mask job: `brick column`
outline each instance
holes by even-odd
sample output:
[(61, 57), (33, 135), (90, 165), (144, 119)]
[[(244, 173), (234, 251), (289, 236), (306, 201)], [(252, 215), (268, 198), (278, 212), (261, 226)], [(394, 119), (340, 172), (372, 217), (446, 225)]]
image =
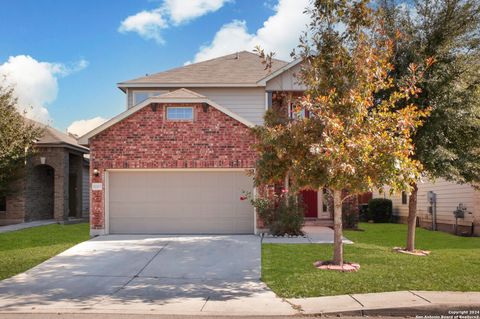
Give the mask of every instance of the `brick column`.
[(55, 200), (54, 207), (54, 216), (57, 221), (64, 221), (68, 220), (69, 194), (68, 190), (69, 178), (69, 154), (67, 150), (62, 149), (62, 152), (58, 156), (56, 165), (52, 165), (55, 170), (55, 182), (54, 180), (55, 187), (54, 196)]

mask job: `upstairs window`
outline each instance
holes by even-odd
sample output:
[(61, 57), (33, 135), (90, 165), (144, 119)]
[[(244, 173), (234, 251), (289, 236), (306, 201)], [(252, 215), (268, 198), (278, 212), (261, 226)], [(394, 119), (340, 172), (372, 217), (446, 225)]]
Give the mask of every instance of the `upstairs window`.
[(292, 104), (294, 103), (290, 103), (289, 102), (288, 107), (289, 118), (294, 119), (299, 119), (308, 118), (309, 116), (309, 112), (304, 109), (299, 110), (301, 111), (296, 111), (296, 109), (295, 105)]
[(193, 107), (167, 107), (166, 116), (167, 116), (167, 120), (174, 121), (193, 121)]
[(133, 105), (136, 105), (144, 101), (150, 97), (155, 96), (157, 96), (168, 92), (166, 91), (134, 91), (133, 94)]

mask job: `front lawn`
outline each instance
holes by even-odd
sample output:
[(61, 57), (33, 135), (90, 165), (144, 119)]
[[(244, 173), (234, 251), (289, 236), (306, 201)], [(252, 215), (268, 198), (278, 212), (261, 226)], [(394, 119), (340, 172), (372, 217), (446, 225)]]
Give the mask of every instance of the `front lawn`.
[(346, 231), (345, 236), (354, 241), (355, 245), (345, 245), (345, 260), (360, 263), (361, 267), (358, 273), (343, 273), (319, 270), (313, 267), (313, 261), (332, 259), (332, 245), (318, 244), (262, 244), (262, 280), (281, 297), (309, 297), (344, 294), (408, 290), (480, 291), (480, 238), (457, 237), (446, 233), (417, 229), (417, 248), (431, 250), (431, 255), (427, 257), (418, 257), (392, 252), (393, 246), (405, 246), (406, 225), (394, 224), (368, 224), (364, 223), (359, 226), (363, 231)]
[(82, 224), (62, 225), (57, 224), (37, 227), (11, 232), (0, 234), (0, 280), (4, 279), (25, 271), (71, 247), (78, 243), (89, 239), (88, 223), (80, 223)]

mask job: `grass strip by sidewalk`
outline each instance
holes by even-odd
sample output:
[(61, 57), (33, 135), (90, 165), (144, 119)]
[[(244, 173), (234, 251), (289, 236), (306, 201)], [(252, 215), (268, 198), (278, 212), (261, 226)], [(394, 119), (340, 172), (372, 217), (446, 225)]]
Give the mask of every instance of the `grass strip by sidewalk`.
[(31, 228), (10, 232), (0, 234), (0, 280), (4, 279), (25, 271), (62, 252), (78, 243), (89, 239), (88, 223), (80, 223), (82, 224), (61, 225), (55, 224)]
[(480, 291), (480, 238), (460, 237), (441, 232), (434, 232), (423, 229), (417, 229), (417, 248), (433, 251), (429, 257), (419, 257), (392, 252), (393, 246), (405, 246), (407, 226), (399, 224), (363, 224), (359, 227), (365, 231), (346, 231), (344, 236), (354, 241), (355, 245), (345, 245), (345, 260), (360, 263), (361, 269), (356, 273), (343, 273), (319, 270), (313, 267), (313, 262), (317, 260), (328, 260), (332, 258), (332, 245), (318, 244), (263, 244), (262, 249), (262, 278), (272, 290), (282, 297), (310, 297), (345, 294), (408, 290), (469, 291)]

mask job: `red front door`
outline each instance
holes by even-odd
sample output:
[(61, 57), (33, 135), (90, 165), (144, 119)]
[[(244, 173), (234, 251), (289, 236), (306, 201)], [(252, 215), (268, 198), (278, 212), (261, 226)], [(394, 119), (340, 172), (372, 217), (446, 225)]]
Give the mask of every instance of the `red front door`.
[(305, 217), (316, 218), (318, 217), (318, 200), (317, 191), (311, 190), (304, 190), (300, 192), (301, 196), (302, 196), (305, 207), (304, 215)]

